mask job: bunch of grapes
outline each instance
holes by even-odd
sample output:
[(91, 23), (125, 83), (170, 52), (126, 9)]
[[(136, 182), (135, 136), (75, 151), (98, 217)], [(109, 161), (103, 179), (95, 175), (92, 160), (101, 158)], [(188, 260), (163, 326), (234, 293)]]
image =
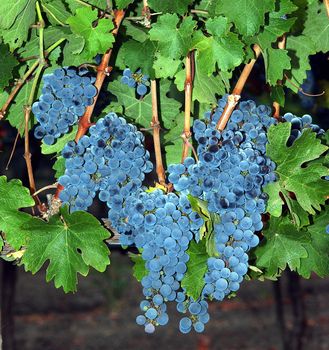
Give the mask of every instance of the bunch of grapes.
[[(117, 208), (121, 208), (124, 198), (141, 187), (145, 174), (151, 171), (153, 166), (149, 159), (149, 154), (143, 147), (144, 136), (136, 128), (114, 113), (110, 113), (105, 117), (98, 120), (96, 124), (90, 127), (89, 136), (85, 135), (76, 143), (72, 140), (63, 149), (62, 154), (65, 159), (65, 174), (59, 178), (59, 182), (64, 188), (60, 193), (60, 199), (65, 203), (69, 203), (71, 211), (82, 210), (87, 210), (92, 203), (97, 191), (101, 201), (106, 202), (108, 207), (115, 213)], [(119, 228), (120, 217), (116, 215), (111, 217), (111, 221), (117, 222)]]
[(137, 87), (136, 91), (139, 96), (144, 96), (147, 92), (147, 87), (149, 84), (149, 77), (146, 75), (142, 74), (141, 70), (139, 70), (135, 73), (132, 73), (130, 69), (126, 68), (123, 72), (123, 77), (122, 75), (121, 81), (122, 83), (127, 85), (132, 88), (133, 88)]
[(93, 97), (97, 94), (97, 90), (93, 84), (96, 78), (89, 76), (87, 69), (79, 69), (75, 67), (66, 67), (57, 69), (51, 74), (43, 75), (43, 84), (42, 93), (38, 101), (34, 102), (32, 106), (32, 111), (39, 123), (34, 132), (35, 137), (39, 139), (43, 139), (44, 143), (50, 145), (54, 143), (57, 138), (69, 131), (70, 126), (76, 124), (78, 119), (85, 113), (86, 107), (93, 104)]
[(222, 300), (231, 293), (237, 291), (248, 269), (248, 253), (249, 249), (258, 245), (259, 239), (256, 232), (261, 230), (263, 226), (261, 214), (265, 212), (267, 195), (261, 191), (264, 184), (277, 180), (274, 173), (275, 165), (265, 154), (267, 139), (266, 132), (268, 127), (275, 123), (275, 119), (270, 117), (271, 110), (265, 106), (256, 106), (253, 101), (240, 102), (238, 109), (234, 111), (224, 131), (220, 132), (216, 128), (217, 121), (222, 112), (226, 102), (225, 97), (219, 101), (217, 110), (207, 113), (205, 122), (198, 120), (194, 123), (194, 136), (198, 144), (197, 149), (199, 161), (195, 162), (193, 158), (186, 158), (183, 164), (169, 166), (169, 179), (174, 185), (175, 189), (185, 196), (189, 194), (206, 202), (208, 206), (208, 211), (218, 216), (218, 222), (214, 226), (214, 237), (216, 253), (208, 259), (208, 270), (204, 278), (205, 284), (202, 294), (203, 298)]

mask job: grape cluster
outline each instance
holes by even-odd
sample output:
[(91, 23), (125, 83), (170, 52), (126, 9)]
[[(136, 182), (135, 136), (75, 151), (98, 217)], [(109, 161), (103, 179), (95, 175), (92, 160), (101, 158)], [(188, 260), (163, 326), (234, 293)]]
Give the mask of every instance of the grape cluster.
[(316, 132), (318, 136), (324, 134), (322, 133), (326, 132), (317, 125), (312, 123), (312, 118), (310, 115), (306, 114), (304, 116), (300, 117), (295, 116), (291, 113), (286, 113), (282, 118), (282, 120), (286, 122), (290, 122), (292, 125), (291, 129), (291, 133), (287, 143), (288, 146), (291, 146), (297, 138), (298, 139), (301, 135), (303, 130), (306, 129), (310, 129), (314, 132)]
[[(114, 113), (110, 114), (98, 120), (96, 124), (90, 127), (89, 136), (85, 135), (76, 143), (72, 140), (63, 149), (62, 154), (65, 159), (65, 174), (59, 178), (59, 182), (64, 188), (60, 193), (60, 199), (65, 203), (69, 203), (71, 211), (86, 210), (92, 203), (97, 191), (101, 201), (106, 202), (108, 207), (115, 213), (117, 208), (121, 208), (124, 198), (141, 187), (145, 174), (152, 170), (152, 164), (149, 160), (149, 154), (143, 147), (144, 136), (136, 128)], [(120, 223), (120, 217), (111, 215), (111, 221)]]
[(139, 70), (135, 73), (132, 73), (130, 69), (126, 68), (123, 72), (123, 77), (122, 75), (121, 81), (122, 83), (127, 85), (132, 88), (135, 88), (137, 85), (136, 91), (139, 96), (144, 96), (147, 92), (147, 87), (149, 84), (149, 77), (146, 75), (142, 74), (141, 70)]
[[(121, 231), (120, 241), (124, 245), (133, 244), (142, 251), (141, 255), (145, 263), (145, 267), (148, 272), (141, 282), (145, 299), (141, 303), (142, 315), (137, 316), (136, 321), (139, 325), (144, 325), (146, 332), (153, 333), (156, 326), (168, 324), (168, 318), (166, 301), (176, 301), (178, 310), (185, 313), (185, 306), (191, 312), (190, 323), (198, 331), (202, 331), (209, 318), (207, 311), (207, 304), (204, 300), (202, 303), (192, 302), (181, 290), (181, 282), (187, 269), (187, 263), (189, 256), (186, 252), (192, 239), (196, 238), (203, 221), (192, 211), (190, 201), (183, 195), (179, 197), (173, 193), (165, 194), (159, 189), (149, 192), (142, 190), (127, 198), (121, 216), (126, 218), (126, 232), (122, 231), (122, 227), (113, 226)], [(189, 331), (191, 327), (183, 327), (185, 332)], [(184, 324), (186, 317), (180, 322)], [(111, 209), (108, 216), (111, 217)]]
[(43, 84), (42, 93), (38, 101), (34, 102), (32, 106), (32, 111), (39, 123), (34, 132), (35, 137), (39, 139), (43, 139), (44, 143), (50, 145), (54, 143), (57, 138), (69, 131), (70, 126), (74, 125), (77, 121), (85, 112), (86, 107), (93, 103), (93, 97), (97, 94), (97, 90), (93, 84), (96, 78), (89, 76), (87, 69), (78, 69), (74, 67), (57, 68), (53, 73), (49, 74), (43, 76)]
[(185, 195), (191, 195), (207, 202), (209, 212), (214, 213), (218, 218), (218, 222), (214, 226), (214, 242), (216, 249), (216, 254), (208, 259), (208, 270), (204, 278), (205, 284), (202, 294), (204, 298), (223, 300), (225, 296), (237, 291), (248, 269), (248, 250), (258, 245), (259, 239), (256, 232), (261, 230), (263, 226), (261, 214), (265, 212), (267, 194), (262, 192), (262, 186), (277, 179), (274, 173), (275, 165), (265, 154), (267, 139), (266, 132), (268, 127), (276, 122), (274, 118), (270, 118), (271, 110), (267, 107), (262, 105), (257, 107), (253, 101), (240, 102), (238, 109), (234, 111), (224, 131), (220, 132), (216, 128), (216, 124), (222, 112), (226, 102), (226, 96), (218, 102), (218, 107), (215, 111), (206, 113), (205, 122), (198, 120), (193, 124), (194, 136), (197, 142), (197, 153), (200, 161), (195, 162), (193, 158), (186, 158), (183, 164), (169, 165), (169, 179), (174, 185), (174, 189)]

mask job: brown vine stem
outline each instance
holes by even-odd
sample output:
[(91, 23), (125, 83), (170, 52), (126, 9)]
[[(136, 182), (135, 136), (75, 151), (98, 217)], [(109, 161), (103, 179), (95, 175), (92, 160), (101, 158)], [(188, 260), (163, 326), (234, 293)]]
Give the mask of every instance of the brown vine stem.
[(193, 81), (192, 64), (192, 60), (194, 60), (193, 54), (189, 53), (186, 58), (186, 62), (185, 66), (186, 76), (184, 88), (185, 94), (185, 98), (184, 121), (184, 127), (183, 132), (181, 136), (183, 140), (183, 146), (182, 157), (181, 162), (183, 162), (188, 155), (190, 145), (189, 140), (191, 136), (191, 128), (190, 123), (191, 107), (192, 95)]
[[(279, 119), (280, 117), (280, 104), (276, 101), (273, 102), (273, 107), (274, 111), (273, 116), (274, 118)], [(286, 46), (286, 35), (283, 35), (278, 41), (278, 48), (284, 50)], [(279, 80), (278, 83), (278, 85), (282, 85), (282, 80)]]
[(255, 63), (261, 52), (260, 48), (256, 43), (253, 48), (255, 54), (255, 58), (254, 58), (247, 64), (245, 66), (232, 92), (228, 97), (227, 103), (219, 120), (217, 124), (217, 129), (221, 131), (225, 128), (228, 121), (235, 107), (240, 99), (242, 91)]
[(152, 107), (152, 115), (151, 128), (153, 128), (153, 138), (155, 154), (156, 166), (156, 171), (158, 178), (159, 183), (164, 186), (166, 185), (165, 169), (164, 169), (161, 150), (160, 135), (160, 126), (158, 114), (157, 88), (156, 80), (151, 80), (151, 85)]
[(151, 28), (151, 16), (150, 9), (148, 5), (148, 0), (143, 0), (143, 7), (142, 14), (144, 17), (144, 24), (146, 28)]
[[(105, 77), (109, 75), (112, 69), (109, 65), (109, 61), (111, 57), (112, 53), (112, 49), (109, 49), (103, 56), (100, 64), (97, 68), (97, 74), (95, 84), (97, 90), (97, 94), (94, 98), (93, 104), (87, 107), (84, 114), (79, 121), (77, 133), (75, 137), (76, 143), (82, 136), (86, 134), (92, 124), (91, 123), (91, 117), (100, 92), (102, 86), (105, 79)], [(114, 10), (114, 15), (115, 29), (113, 29), (112, 34), (116, 35), (118, 32), (120, 26), (125, 14), (125, 10)], [(58, 184), (54, 199), (58, 200), (60, 192), (63, 190), (63, 185)]]

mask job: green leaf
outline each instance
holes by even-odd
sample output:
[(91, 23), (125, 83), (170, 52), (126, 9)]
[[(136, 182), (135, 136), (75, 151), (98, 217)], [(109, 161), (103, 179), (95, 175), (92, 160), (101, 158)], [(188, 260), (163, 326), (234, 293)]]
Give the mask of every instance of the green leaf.
[(156, 0), (149, 0), (148, 3), (151, 9), (152, 9), (157, 12), (166, 12), (182, 14), (186, 13), (189, 5), (194, 2), (192, 1), (194, 0), (160, 0), (162, 1)]
[(323, 211), (318, 215), (314, 218), (314, 223), (308, 227), (308, 231), (311, 237), (311, 241), (303, 245), (308, 254), (307, 258), (301, 260), (301, 265), (297, 272), (305, 278), (310, 278), (312, 271), (321, 277), (329, 276), (329, 236), (326, 232), (326, 227), (329, 223), (329, 215), (328, 206), (326, 206), (324, 211)]
[(306, 77), (307, 71), (311, 69), (309, 61), (309, 56), (315, 54), (316, 50), (314, 42), (309, 38), (304, 35), (297, 36), (288, 36), (287, 39), (286, 48), (288, 52), (291, 59), (291, 70), (288, 75), (290, 79), (285, 81), (285, 85), (295, 92), (298, 92), (297, 84), (298, 88), (303, 82)]
[[(202, 70), (201, 65), (198, 58), (200, 54), (196, 53), (195, 60), (195, 73), (193, 85), (192, 96), (192, 100), (196, 100), (202, 103), (209, 103), (207, 104), (217, 103), (216, 95), (222, 96), (228, 92), (229, 84), (229, 80), (231, 77), (231, 73), (227, 72), (221, 72), (217, 75), (212, 74), (209, 76)], [(175, 75), (175, 83), (179, 91), (183, 91), (186, 77), (185, 70), (182, 70)]]
[(284, 270), (288, 265), (291, 270), (295, 270), (301, 266), (301, 259), (307, 257), (307, 252), (304, 247), (304, 243), (308, 243), (310, 240), (310, 235), (305, 231), (298, 231), (296, 227), (292, 224), (287, 216), (278, 218), (271, 217), (268, 228), (263, 231), (265, 239), (260, 243), (262, 244), (255, 249), (255, 253), (257, 258), (256, 263), (257, 267), (266, 269), (266, 275), (273, 276), (277, 274), (279, 270)]
[(324, 204), (327, 196), (329, 196), (329, 182), (321, 178), (329, 174), (329, 169), (320, 163), (307, 163), (320, 157), (329, 147), (321, 144), (321, 140), (316, 138), (316, 134), (309, 129), (303, 131), (302, 135), (297, 139), (291, 147), (287, 147), (286, 143), (290, 135), (291, 123), (281, 123), (275, 126), (271, 126), (268, 132), (267, 154), (277, 165), (276, 172), (279, 177), (280, 191), (292, 192), (295, 193), (297, 201), (304, 210), (311, 214), (315, 214), (315, 210), (321, 210), (321, 204)]
[(233, 2), (230, 0), (219, 0), (216, 11), (223, 14), (231, 21), (232, 21), (239, 31), (243, 36), (251, 36), (258, 32), (260, 26), (264, 25), (265, 21), (265, 14), (274, 10), (275, 2), (271, 0), (237, 0)]
[(9, 82), (13, 77), (13, 70), (19, 63), (14, 55), (10, 53), (10, 52), (7, 45), (0, 43), (0, 88), (4, 88), (4, 87), (8, 86)]
[(119, 9), (124, 9), (128, 7), (128, 5), (129, 5), (135, 1), (133, 0), (115, 0), (116, 7)]
[(134, 264), (133, 269), (133, 275), (139, 283), (140, 281), (146, 276), (148, 275), (148, 271), (145, 266), (145, 262), (142, 257), (141, 254), (137, 254), (129, 253), (129, 257), (130, 257)]
[(78, 35), (73, 34), (68, 37), (68, 40), (64, 48), (63, 53), (64, 58), (63, 61), (63, 66), (69, 66), (71, 65), (78, 66), (84, 63), (89, 62), (93, 62), (93, 59), (90, 59), (86, 53), (83, 49), (85, 45), (85, 41), (82, 37)]
[(87, 6), (83, 8), (78, 8), (76, 11), (76, 15), (68, 18), (67, 22), (70, 26), (73, 33), (78, 35), (85, 39), (85, 45), (86, 55), (91, 59), (99, 53), (104, 53), (110, 48), (111, 48), (114, 41), (114, 36), (110, 32), (114, 27), (114, 26), (111, 20), (106, 18), (99, 19), (96, 26), (94, 26), (94, 23), (98, 18), (97, 10), (93, 10)]
[(15, 0), (14, 2), (10, 1), (1, 1), (0, 4), (0, 10), (2, 15), (0, 18), (0, 27), (3, 29), (8, 29), (12, 26), (19, 15), (30, 6), (34, 6), (35, 1), (27, 0)]
[[(107, 5), (105, 0), (86, 0), (85, 3), (102, 10), (106, 10), (105, 9)], [(72, 13), (76, 13), (76, 10), (84, 6), (82, 4), (75, 0), (64, 0), (68, 7)]]
[(133, 40), (129, 40), (123, 44), (119, 51), (119, 55), (128, 67), (134, 72), (139, 68), (142, 70), (143, 74), (149, 75), (151, 79), (155, 79), (155, 75), (153, 67), (153, 63), (155, 59), (156, 49), (156, 44), (149, 40), (147, 40), (141, 43), (137, 41)]
[(271, 90), (271, 97), (272, 101), (278, 102), (281, 107), (284, 107), (285, 103), (285, 93), (283, 88), (282, 85), (275, 85), (277, 86), (273, 86)]
[(21, 180), (14, 179), (8, 182), (6, 176), (0, 176), (0, 231), (4, 232), (8, 243), (15, 249), (18, 249), (27, 242), (25, 232), (20, 228), (24, 223), (29, 221), (31, 217), (29, 214), (19, 211), (20, 209), (34, 206), (34, 201), (30, 194), (29, 190), (22, 186)]
[(204, 280), (204, 276), (207, 270), (207, 261), (209, 257), (207, 253), (206, 248), (205, 239), (197, 243), (191, 240), (189, 248), (186, 253), (190, 256), (189, 260), (187, 263), (187, 271), (181, 283), (182, 288), (186, 289), (186, 294), (196, 300), (200, 297), (202, 291), (205, 284)]
[(69, 214), (67, 207), (61, 209), (61, 213), (51, 217), (48, 223), (40, 219), (36, 218), (31, 219), (24, 227), (30, 235), (27, 245), (27, 248), (22, 260), (26, 270), (35, 273), (49, 260), (46, 275), (47, 282), (53, 279), (55, 284), (56, 288), (63, 287), (65, 292), (76, 291), (78, 273), (84, 276), (88, 274), (90, 266), (101, 272), (105, 271), (106, 267), (110, 262), (109, 257), (109, 252), (104, 240), (110, 236), (109, 231), (102, 227), (99, 221), (89, 213), (80, 211)]
[(41, 152), (44, 154), (48, 154), (57, 153), (61, 152), (64, 147), (69, 141), (74, 140), (78, 127), (77, 125), (74, 125), (69, 133), (65, 134), (61, 137), (59, 139), (58, 138), (56, 143), (52, 145), (48, 145), (44, 143), (42, 143), (41, 148)]
[(148, 39), (148, 35), (145, 28), (140, 26), (134, 25), (135, 24), (131, 21), (127, 21), (123, 23), (122, 28), (123, 26), (126, 30), (126, 35), (131, 37), (135, 40), (142, 43)]
[(192, 34), (196, 25), (196, 23), (191, 16), (185, 18), (180, 22), (179, 17), (175, 14), (167, 14), (160, 16), (157, 22), (153, 25), (151, 30), (149, 31), (150, 39), (158, 42), (158, 48), (161, 55), (166, 57), (170, 57), (174, 59), (178, 59), (182, 56), (186, 56), (192, 46)]
[[(217, 0), (202, 0), (195, 5), (195, 9), (200, 10), (207, 11), (209, 16), (213, 16), (212, 17), (216, 14)], [(200, 16), (203, 14), (197, 14)], [(207, 16), (206, 14), (205, 16)]]
[(155, 77), (158, 78), (170, 78), (174, 77), (174, 76), (181, 65), (182, 65), (180, 60), (177, 60), (169, 57), (161, 56), (161, 54), (157, 54), (159, 55), (156, 55), (156, 60), (153, 65), (153, 67), (155, 71)]
[(220, 70), (225, 71), (233, 69), (242, 63), (244, 55), (243, 47), (244, 45), (240, 40), (237, 35), (233, 33), (229, 33), (225, 36), (216, 36), (216, 31), (212, 32), (213, 28), (209, 27), (207, 31), (215, 35), (212, 36), (199, 35), (195, 36), (195, 48), (199, 51), (199, 55), (198, 59), (200, 67), (207, 75), (211, 75), (216, 69), (216, 63)]
[[(130, 120), (134, 120), (135, 123), (145, 128), (149, 128), (152, 117), (152, 101), (151, 94), (146, 95), (143, 99), (137, 99), (135, 96), (135, 90), (126, 85), (123, 84), (118, 81), (112, 81), (108, 87), (109, 91), (117, 97), (118, 101), (124, 108), (124, 113)], [(166, 94), (169, 90), (170, 82), (165, 80), (161, 81), (160, 92), (160, 97), (159, 99), (161, 114), (160, 113), (161, 125), (165, 128), (170, 128), (176, 124), (175, 119), (180, 107), (180, 102), (166, 96)]]
[(282, 216), (282, 207), (284, 203), (280, 196), (280, 191), (281, 187), (279, 182), (273, 182), (268, 184), (264, 187), (263, 191), (269, 195), (269, 200), (268, 198), (266, 212), (267, 212), (273, 216), (278, 217)]
[(283, 76), (284, 70), (288, 70), (291, 68), (290, 59), (288, 55), (288, 51), (283, 49), (277, 49), (269, 48), (262, 52), (263, 54), (266, 72), (267, 81), (271, 86), (276, 85), (278, 80), (282, 80)]
[(42, 2), (42, 8), (47, 14), (47, 16), (50, 22), (54, 25), (60, 25), (65, 26), (66, 20), (71, 16), (70, 12), (67, 11), (64, 3), (60, 1), (56, 0), (48, 0)]
[(54, 171), (55, 169), (55, 173), (54, 177), (57, 179), (65, 173), (65, 159), (61, 156), (59, 156), (56, 160), (52, 168)]
[(321, 52), (326, 53), (329, 49), (329, 25), (328, 18), (324, 4), (316, 1), (308, 7), (307, 10), (307, 16), (306, 20), (304, 24), (305, 28), (303, 34), (312, 40), (315, 44), (315, 48), (317, 52)]
[[(9, 20), (5, 21), (5, 25), (7, 26), (7, 30), (2, 30), (1, 34), (5, 43), (9, 44), (11, 51), (21, 46), (27, 40), (30, 26), (34, 23), (36, 15), (35, 6), (36, 0), (22, 0), (18, 1), (19, 11), (17, 6), (13, 6), (11, 1), (1, 1), (0, 9), (0, 13), (7, 15), (0, 17), (7, 17), (8, 12), (10, 14), (8, 17)], [(10, 5), (10, 9), (6, 8)], [(14, 22), (11, 21), (15, 18)], [(13, 13), (11, 9), (11, 8), (13, 8)], [(10, 24), (10, 29), (8, 26)]]

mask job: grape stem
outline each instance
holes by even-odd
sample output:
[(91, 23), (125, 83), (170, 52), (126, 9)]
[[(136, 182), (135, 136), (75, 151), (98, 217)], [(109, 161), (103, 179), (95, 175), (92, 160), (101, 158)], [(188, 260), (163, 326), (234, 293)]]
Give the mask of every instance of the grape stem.
[(161, 149), (160, 134), (160, 126), (158, 114), (157, 88), (156, 80), (151, 80), (151, 85), (152, 107), (152, 116), (151, 127), (153, 130), (153, 139), (155, 155), (156, 167), (156, 171), (158, 178), (159, 183), (164, 186), (166, 185), (166, 181), (165, 172), (163, 164)]
[(324, 4), (326, 8), (327, 15), (329, 18), (329, 0), (324, 0)]
[(216, 127), (220, 132), (225, 128), (230, 117), (237, 104), (241, 97), (241, 93), (252, 70), (256, 61), (260, 54), (261, 50), (259, 46), (256, 43), (253, 48), (255, 54), (255, 58), (254, 58), (247, 64), (245, 66), (232, 92), (228, 97), (228, 101), (218, 122)]
[[(38, 67), (41, 64), (45, 65), (46, 64), (43, 59), (41, 61), (39, 55), (38, 58), (23, 76), (23, 77), (18, 80), (14, 88), (11, 92), (1, 109), (0, 112), (0, 120), (4, 118), (10, 105), (19, 91), (26, 82), (27, 80)], [(48, 48), (44, 53), (44, 54), (43, 58), (47, 58), (52, 51), (56, 48), (63, 42), (67, 39), (61, 38), (63, 39), (60, 39)]]
[(186, 77), (184, 86), (185, 96), (184, 122), (184, 127), (183, 132), (181, 136), (183, 140), (183, 147), (181, 163), (182, 161), (182, 164), (188, 155), (189, 149), (191, 145), (189, 141), (192, 135), (191, 132), (190, 118), (191, 112), (191, 108), (192, 94), (194, 74), (194, 54), (191, 52), (187, 55), (186, 60), (185, 69), (186, 73)]
[[(112, 49), (109, 49), (103, 56), (101, 62), (97, 68), (97, 74), (95, 84), (94, 84), (97, 90), (97, 93), (93, 100), (93, 104), (87, 107), (84, 114), (79, 121), (77, 133), (75, 137), (76, 143), (82, 136), (86, 134), (92, 124), (91, 121), (91, 117), (100, 92), (102, 86), (106, 76), (110, 74), (112, 67), (109, 67), (109, 61), (111, 57), (112, 53)], [(115, 27), (112, 32), (115, 36), (118, 32), (120, 26), (125, 14), (125, 10), (115, 10), (114, 13), (114, 17)], [(62, 185), (58, 184), (54, 199), (58, 200), (60, 192), (65, 188)]]
[[(274, 111), (273, 116), (274, 118), (279, 119), (280, 117), (280, 104), (276, 101), (273, 102), (273, 107)], [(284, 50), (286, 46), (286, 35), (283, 35), (278, 41), (278, 48)], [(282, 86), (282, 80), (279, 80), (278, 83), (279, 86)]]
[(303, 88), (302, 88), (296, 84), (285, 74), (284, 77), (285, 75), (285, 77), (290, 83), (292, 85), (296, 88), (297, 88), (300, 93), (306, 96), (311, 97), (319, 97), (325, 94), (327, 92), (323, 91), (321, 93), (313, 94), (308, 93), (303, 90)]
[(147, 28), (151, 28), (151, 16), (150, 9), (148, 5), (148, 0), (143, 0), (143, 6), (142, 15), (144, 19), (144, 26)]

